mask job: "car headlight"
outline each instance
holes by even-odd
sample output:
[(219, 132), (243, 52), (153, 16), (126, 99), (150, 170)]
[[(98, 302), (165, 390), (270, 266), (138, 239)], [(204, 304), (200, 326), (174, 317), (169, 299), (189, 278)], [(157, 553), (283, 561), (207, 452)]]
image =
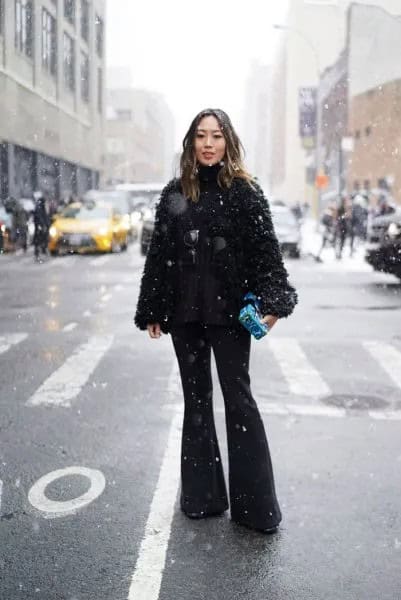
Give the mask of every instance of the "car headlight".
[(49, 230), (49, 233), (50, 237), (54, 238), (55, 237), (58, 235), (58, 231), (56, 227), (55, 226), (51, 226)]
[(394, 238), (401, 234), (401, 226), (398, 224), (394, 222), (392, 222), (389, 226), (387, 232), (389, 237), (394, 237)]
[(100, 227), (98, 231), (98, 234), (101, 236), (107, 236), (107, 235), (109, 231), (107, 227)]
[(1, 230), (3, 234), (4, 233), (6, 232), (6, 227), (3, 223), (1, 226)]

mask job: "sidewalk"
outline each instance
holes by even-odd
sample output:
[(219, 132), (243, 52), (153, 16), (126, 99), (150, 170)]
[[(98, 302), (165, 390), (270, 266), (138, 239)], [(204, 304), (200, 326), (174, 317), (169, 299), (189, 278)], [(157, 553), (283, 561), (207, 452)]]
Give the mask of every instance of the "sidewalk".
[[(372, 267), (366, 263), (364, 258), (365, 252), (365, 246), (363, 242), (356, 238), (354, 245), (354, 253), (351, 258), (350, 253), (349, 240), (347, 240), (343, 251), (343, 258), (339, 261), (335, 256), (335, 250), (331, 247), (327, 247), (321, 252), (321, 262), (314, 263), (325, 270), (368, 272), (372, 272)], [(316, 220), (310, 218), (305, 220), (301, 227), (302, 237), (302, 256), (315, 262), (314, 258), (317, 254), (321, 246), (322, 240), (321, 227), (317, 225)]]

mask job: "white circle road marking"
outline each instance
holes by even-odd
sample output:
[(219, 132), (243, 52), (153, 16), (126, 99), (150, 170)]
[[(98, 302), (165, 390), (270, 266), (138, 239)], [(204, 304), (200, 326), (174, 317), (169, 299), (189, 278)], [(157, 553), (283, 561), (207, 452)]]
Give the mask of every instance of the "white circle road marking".
[[(76, 466), (66, 468), (53, 471), (40, 478), (31, 488), (28, 494), (28, 499), (32, 506), (44, 514), (44, 518), (55, 518), (77, 513), (75, 512), (92, 502), (104, 491), (106, 481), (102, 471)], [(55, 501), (48, 499), (45, 493), (46, 487), (51, 483), (59, 479), (69, 475), (81, 475), (89, 479), (91, 484), (89, 490), (79, 497), (66, 501)]]

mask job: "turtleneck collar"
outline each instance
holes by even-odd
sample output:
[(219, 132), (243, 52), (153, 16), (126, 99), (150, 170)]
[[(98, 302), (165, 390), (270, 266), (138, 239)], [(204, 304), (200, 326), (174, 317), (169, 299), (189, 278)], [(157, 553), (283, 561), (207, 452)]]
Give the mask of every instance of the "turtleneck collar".
[(198, 172), (199, 182), (203, 188), (202, 184), (210, 185), (217, 184), (217, 178), (222, 166), (219, 162), (214, 165), (208, 166), (198, 165)]

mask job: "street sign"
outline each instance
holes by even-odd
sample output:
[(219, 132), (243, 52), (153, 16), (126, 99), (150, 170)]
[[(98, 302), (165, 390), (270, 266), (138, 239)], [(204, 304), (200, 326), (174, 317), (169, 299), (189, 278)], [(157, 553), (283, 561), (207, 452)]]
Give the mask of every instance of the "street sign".
[(319, 172), (316, 177), (315, 181), (315, 185), (317, 189), (324, 189), (328, 186), (329, 182), (329, 177), (323, 172)]
[(307, 140), (307, 147), (313, 147), (317, 129), (317, 92), (315, 87), (303, 87), (298, 89), (299, 130), (299, 134), (302, 140), (302, 141)]

